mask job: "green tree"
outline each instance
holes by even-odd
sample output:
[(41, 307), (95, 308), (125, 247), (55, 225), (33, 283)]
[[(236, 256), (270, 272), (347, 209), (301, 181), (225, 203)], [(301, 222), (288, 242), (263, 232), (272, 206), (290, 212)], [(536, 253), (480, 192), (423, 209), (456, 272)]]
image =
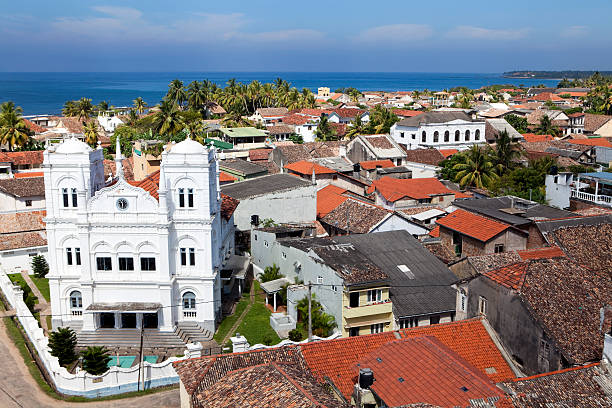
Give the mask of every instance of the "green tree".
[(327, 116), (321, 115), (317, 128), (314, 132), (318, 140), (325, 141), (337, 140), (337, 135), (335, 129), (333, 129), (329, 121)]
[(5, 102), (0, 107), (0, 142), (8, 145), (10, 152), (16, 147), (18, 148), (25, 145), (29, 142), (31, 133), (32, 133), (21, 116), (22, 111), (20, 107), (15, 107), (12, 102)]
[(540, 123), (536, 129), (536, 133), (542, 135), (548, 135), (557, 136), (558, 132), (558, 128), (557, 128), (553, 125), (551, 120), (549, 116), (545, 115), (540, 119)]
[(263, 283), (282, 278), (283, 276), (280, 272), (280, 268), (275, 264), (272, 265), (265, 268), (263, 273), (260, 277), (260, 281)]
[(48, 345), (50, 349), (50, 354), (58, 358), (60, 365), (65, 366), (71, 363), (77, 359), (77, 355), (75, 351), (75, 348), (77, 344), (77, 337), (75, 332), (69, 328), (61, 328), (61, 327), (49, 334), (49, 341)]
[(49, 271), (49, 266), (47, 261), (45, 257), (41, 255), (37, 255), (32, 258), (31, 264), (32, 270), (34, 274), (37, 278), (44, 278)]
[[(315, 299), (315, 295), (313, 293), (311, 301), (312, 326), (313, 334), (322, 337), (328, 337), (336, 326), (334, 317), (324, 312), (321, 304)], [(298, 314), (298, 321), (308, 324), (308, 296), (306, 296), (297, 302), (296, 306)]]
[(159, 110), (155, 115), (153, 126), (153, 131), (159, 134), (164, 134), (175, 135), (185, 127), (177, 104), (168, 100), (165, 100), (161, 102)]
[(147, 105), (147, 104), (143, 99), (142, 97), (137, 97), (133, 102), (134, 109), (139, 113), (137, 114), (143, 114), (146, 109)]
[(351, 139), (358, 135), (363, 134), (365, 127), (360, 115), (356, 115), (355, 119), (351, 122), (349, 129), (347, 133), (347, 136)]
[(276, 224), (272, 218), (267, 218), (262, 221), (262, 226), (266, 228), (271, 227), (278, 226), (278, 224)]
[(504, 130), (495, 136), (495, 149), (490, 153), (493, 160), (493, 164), (497, 167), (500, 174), (512, 168), (515, 164), (514, 160), (521, 156), (518, 147), (518, 143), (514, 142), (507, 131)]
[(77, 107), (77, 103), (72, 100), (68, 100), (70, 101), (66, 101), (62, 110), (62, 114), (67, 117), (72, 117), (77, 116), (78, 109)]
[(98, 140), (98, 134), (99, 128), (96, 120), (91, 120), (86, 122), (85, 122), (83, 126), (83, 130), (85, 138), (85, 142), (94, 148)]
[(438, 177), (445, 180), (455, 181), (458, 170), (455, 169), (455, 165), (461, 163), (465, 163), (466, 159), (466, 155), (466, 152), (457, 153), (448, 158), (445, 159), (438, 164), (441, 168)]
[(119, 137), (122, 153), (124, 157), (131, 157), (132, 153), (132, 142), (141, 138), (142, 134), (138, 130), (134, 128), (129, 126), (121, 125), (115, 129), (115, 132), (111, 135), (110, 140), (110, 148), (111, 152), (115, 153), (116, 138)]
[(96, 107), (96, 110), (99, 112), (104, 112), (109, 110), (109, 106), (108, 102), (104, 101), (100, 101)]
[(92, 375), (100, 375), (108, 371), (108, 363), (111, 359), (108, 353), (107, 349), (101, 346), (92, 346), (94, 347), (89, 347), (81, 353), (83, 358), (83, 363), (82, 361), (83, 368), (86, 372)]
[(94, 107), (92, 104), (92, 100), (88, 98), (83, 97), (76, 102), (76, 109), (71, 116), (76, 117), (81, 121), (85, 121), (94, 114)]
[(458, 171), (455, 177), (455, 181), (459, 182), (462, 187), (471, 186), (479, 188), (486, 188), (497, 176), (494, 165), (489, 156), (484, 149), (476, 145), (474, 145), (466, 154), (464, 163), (459, 163), (454, 166), (454, 170)]
[(170, 103), (170, 104), (175, 106), (181, 109), (184, 103), (187, 99), (187, 93), (185, 89), (182, 81), (175, 79), (169, 85), (168, 91), (164, 99)]
[(398, 121), (398, 117), (390, 110), (381, 105), (377, 105), (370, 111), (369, 120), (365, 128), (365, 132), (369, 134), (386, 134), (390, 132), (390, 127)]
[(528, 133), (529, 131), (528, 122), (526, 118), (517, 115), (511, 114), (505, 116), (505, 120), (518, 132), (522, 134), (524, 133)]
[(303, 336), (300, 330), (296, 328), (296, 329), (289, 331), (288, 336), (291, 341), (298, 342), (303, 340)]

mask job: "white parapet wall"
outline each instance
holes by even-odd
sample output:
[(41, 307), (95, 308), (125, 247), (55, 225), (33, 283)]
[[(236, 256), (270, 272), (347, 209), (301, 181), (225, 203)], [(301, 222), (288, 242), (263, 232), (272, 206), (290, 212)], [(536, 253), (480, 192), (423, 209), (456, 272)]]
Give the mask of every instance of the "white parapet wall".
[(60, 365), (57, 358), (51, 355), (48, 345), (48, 340), (38, 322), (24, 303), (22, 297), (22, 290), (12, 284), (5, 271), (0, 268), (0, 287), (4, 296), (16, 313), (18, 319), (24, 330), (26, 335), (38, 354), (39, 359), (57, 391), (63, 394), (93, 398), (129, 392), (138, 390), (139, 370), (141, 375), (141, 384), (144, 383), (144, 389), (170, 385), (179, 383), (179, 378), (171, 363), (188, 357), (172, 357), (160, 363), (154, 364), (144, 362), (144, 369), (140, 370), (140, 364), (129, 368), (112, 367), (105, 373), (99, 376), (91, 375), (83, 371), (73, 375)]

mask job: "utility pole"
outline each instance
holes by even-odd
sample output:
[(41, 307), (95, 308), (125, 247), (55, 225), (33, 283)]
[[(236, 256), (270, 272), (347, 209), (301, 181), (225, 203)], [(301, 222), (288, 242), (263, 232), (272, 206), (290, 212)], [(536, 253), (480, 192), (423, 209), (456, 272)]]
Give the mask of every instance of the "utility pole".
[(309, 280), (308, 285), (308, 342), (312, 342), (312, 284)]
[[(144, 323), (145, 322), (141, 321), (140, 352), (139, 361), (138, 382), (138, 391), (140, 391), (141, 374), (141, 370), (143, 370), (143, 341), (144, 327)], [(143, 391), (144, 389), (144, 371), (142, 376), (143, 382)]]

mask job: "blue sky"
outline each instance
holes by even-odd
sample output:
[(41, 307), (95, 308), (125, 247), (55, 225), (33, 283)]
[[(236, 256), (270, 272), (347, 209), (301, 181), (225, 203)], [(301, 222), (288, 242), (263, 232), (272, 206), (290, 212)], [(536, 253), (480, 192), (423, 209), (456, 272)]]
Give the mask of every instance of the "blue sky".
[(539, 0), (503, 2), (487, 1), (411, 1), (407, 0), (299, 1), (213, 1), (189, 0), (160, 1), (26, 0), (4, 0), (0, 17), (0, 71), (393, 71), (416, 72), (498, 72), (515, 69), (589, 69), (612, 70), (612, 27), (609, 23), (612, 7), (610, 0), (567, 1)]

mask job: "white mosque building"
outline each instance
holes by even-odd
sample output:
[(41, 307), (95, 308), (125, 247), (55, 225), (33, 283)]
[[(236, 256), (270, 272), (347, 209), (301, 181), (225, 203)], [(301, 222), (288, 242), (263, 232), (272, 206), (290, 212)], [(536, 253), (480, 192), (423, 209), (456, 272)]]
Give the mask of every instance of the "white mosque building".
[(173, 145), (163, 153), (160, 170), (139, 182), (128, 182), (124, 178), (119, 147), (117, 143), (116, 178), (104, 180), (102, 148), (93, 149), (77, 139), (69, 139), (44, 152), (44, 175), (47, 211), (46, 220), (50, 269), (49, 277), (53, 328), (70, 326), (83, 332), (95, 331), (100, 328), (117, 329), (157, 328), (160, 332), (170, 332), (183, 322), (198, 323), (202, 328), (213, 331), (220, 316), (222, 287), (221, 270), (234, 250), (234, 222), (232, 214), (235, 206), (220, 196), (216, 151), (189, 139)]

